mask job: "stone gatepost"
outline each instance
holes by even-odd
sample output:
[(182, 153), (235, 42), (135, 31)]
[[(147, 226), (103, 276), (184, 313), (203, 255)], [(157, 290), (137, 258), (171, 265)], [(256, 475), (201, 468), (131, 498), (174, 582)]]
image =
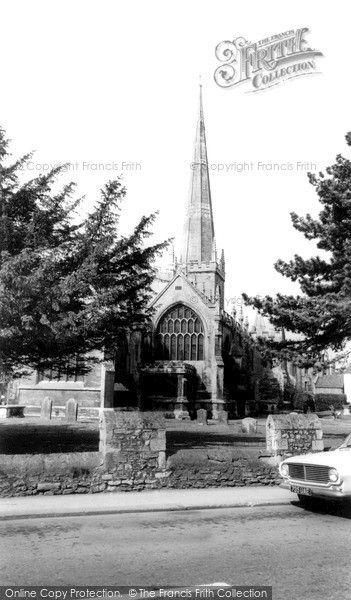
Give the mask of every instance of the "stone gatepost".
[(159, 487), (159, 479), (170, 475), (166, 471), (166, 441), (165, 420), (163, 414), (159, 412), (117, 411), (110, 409), (101, 410), (100, 423), (100, 444), (99, 448), (102, 455), (103, 467), (109, 478), (108, 491), (113, 491), (114, 486), (117, 489), (142, 489)]
[(42, 403), (41, 408), (40, 418), (43, 419), (51, 419), (52, 413), (52, 404), (53, 402), (51, 397), (45, 397)]
[(101, 366), (101, 407), (106, 409), (114, 407), (114, 386), (115, 372), (113, 363), (110, 361), (105, 361)]
[(323, 440), (323, 433), (320, 421), (317, 415), (312, 413), (302, 414), (292, 413), (288, 415), (269, 415), (266, 422), (266, 446), (268, 451), (275, 456), (280, 455), (284, 458), (291, 456), (313, 452), (323, 451), (324, 447)]

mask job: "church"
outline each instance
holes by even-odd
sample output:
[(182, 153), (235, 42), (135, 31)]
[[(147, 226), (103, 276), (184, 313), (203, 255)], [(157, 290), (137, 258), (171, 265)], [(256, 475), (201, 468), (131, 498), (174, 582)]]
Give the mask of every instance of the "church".
[(154, 309), (153, 324), (153, 363), (140, 368), (140, 394), (144, 407), (162, 408), (180, 418), (191, 416), (199, 408), (205, 408), (215, 420), (220, 410), (227, 409), (231, 415), (245, 415), (249, 404), (255, 401), (255, 381), (261, 369), (260, 357), (248, 332), (248, 324), (241, 315), (236, 320), (236, 314), (228, 315), (224, 309), (226, 267), (224, 253), (217, 254), (208, 162), (201, 85), (190, 181), (189, 194), (184, 222), (181, 257), (179, 261), (174, 260), (166, 273), (160, 273), (156, 281), (157, 293), (152, 303)]
[(159, 272), (154, 285), (155, 295), (152, 301), (153, 317), (148, 331), (127, 331), (120, 334), (114, 362), (97, 364), (89, 375), (74, 378), (52, 379), (34, 373), (29, 379), (19, 381), (13, 393), (17, 402), (26, 404), (35, 413), (44, 397), (51, 396), (58, 416), (68, 398), (74, 398), (78, 403), (81, 414), (95, 414), (102, 405), (118, 408), (138, 408), (142, 410), (162, 410), (169, 418), (186, 419), (194, 417), (198, 408), (204, 408), (212, 419), (218, 419), (220, 410), (227, 410), (230, 416), (244, 416), (254, 409), (257, 398), (257, 382), (262, 370), (261, 358), (242, 313), (229, 315), (224, 309), (226, 268), (224, 252), (217, 253), (207, 154), (201, 85), (192, 163), (189, 192), (184, 223), (181, 255), (178, 261), (173, 256), (166, 272)]

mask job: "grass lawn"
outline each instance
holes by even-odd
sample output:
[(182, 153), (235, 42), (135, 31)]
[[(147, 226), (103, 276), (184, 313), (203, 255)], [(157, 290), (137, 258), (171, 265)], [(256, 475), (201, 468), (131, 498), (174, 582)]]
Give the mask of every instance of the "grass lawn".
[[(232, 446), (257, 446), (261, 448), (265, 448), (266, 430), (266, 418), (257, 418), (257, 434), (245, 434), (241, 432), (241, 420), (234, 420), (229, 422), (229, 427), (217, 425), (215, 421), (210, 421), (208, 426), (201, 426), (197, 425), (196, 421), (190, 422), (186, 422), (171, 420), (167, 421), (167, 454), (172, 454), (180, 450), (193, 449), (193, 450), (222, 448)], [(351, 432), (351, 416), (345, 417), (335, 420), (330, 417), (325, 417), (321, 419), (323, 433), (324, 445), (327, 448), (335, 448), (339, 446), (347, 434)]]
[(351, 431), (351, 416), (343, 416), (336, 420), (330, 417), (325, 417), (320, 419), (321, 421), (323, 433), (324, 447), (333, 449), (339, 446), (343, 440)]
[(61, 419), (57, 419), (50, 421), (42, 420), (29, 417), (24, 418), (0, 419), (0, 454), (37, 454), (44, 453), (48, 454), (55, 453), (98, 451), (99, 447), (99, 434), (98, 423), (79, 422), (71, 424), (61, 423)]
[[(98, 421), (68, 424), (58, 419), (46, 421), (30, 417), (22, 419), (0, 419), (0, 454), (26, 454), (80, 452), (87, 452), (98, 451), (99, 443), (99, 434)], [(241, 420), (234, 420), (229, 422), (229, 426), (219, 425), (213, 420), (206, 426), (197, 425), (196, 421), (190, 422), (171, 420), (166, 420), (167, 438), (167, 456), (175, 454), (179, 451), (202, 451), (227, 449), (236, 446), (265, 449), (265, 418), (257, 418), (257, 434), (245, 434), (241, 432)], [(339, 446), (347, 434), (351, 432), (351, 416), (345, 416), (337, 420), (327, 417), (321, 419), (324, 443), (325, 448), (335, 448)]]

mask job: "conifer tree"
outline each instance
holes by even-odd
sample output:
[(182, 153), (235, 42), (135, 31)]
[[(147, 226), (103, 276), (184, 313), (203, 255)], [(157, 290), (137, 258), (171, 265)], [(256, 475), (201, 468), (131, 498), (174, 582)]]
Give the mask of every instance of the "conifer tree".
[(5, 132), (0, 129), (0, 369), (7, 377), (19, 375), (30, 368), (64, 370), (69, 373), (71, 364), (75, 373), (87, 371), (86, 353), (98, 350), (113, 354), (118, 333), (124, 327), (144, 327), (150, 317), (148, 303), (151, 296), (151, 284), (155, 273), (154, 260), (168, 242), (149, 246), (146, 242), (156, 215), (144, 216), (129, 236), (122, 236), (118, 230), (121, 204), (126, 192), (120, 179), (108, 182), (101, 191), (101, 196), (92, 212), (79, 222), (77, 211), (82, 199), (75, 199), (75, 186), (72, 182), (56, 192), (57, 180), (64, 167), (59, 167), (26, 183), (21, 183), (21, 172), (31, 158), (31, 153), (11, 164)]
[[(275, 265), (276, 270), (284, 276), (299, 283), (302, 293), (296, 296), (279, 294), (275, 296), (251, 297), (243, 295), (245, 302), (267, 316), (276, 328), (300, 334), (299, 339), (289, 340), (289, 336), (280, 343), (270, 346), (286, 357), (298, 354), (308, 356), (311, 363), (328, 348), (338, 350), (342, 349), (345, 342), (351, 338), (351, 161), (338, 154), (335, 164), (326, 169), (326, 173), (308, 174), (309, 180), (317, 194), (322, 208), (317, 219), (308, 214), (303, 218), (291, 212), (292, 223), (295, 229), (302, 233), (306, 239), (315, 241), (318, 249), (322, 252), (306, 260), (297, 254), (288, 262), (279, 259)], [(346, 143), (351, 146), (351, 132), (346, 135)]]

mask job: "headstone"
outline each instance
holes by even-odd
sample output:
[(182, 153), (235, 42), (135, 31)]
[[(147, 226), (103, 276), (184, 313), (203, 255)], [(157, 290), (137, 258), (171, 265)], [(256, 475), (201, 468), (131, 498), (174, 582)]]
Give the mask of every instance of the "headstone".
[(249, 417), (242, 419), (241, 425), (242, 424), (241, 428), (243, 433), (257, 433), (257, 420)]
[(50, 397), (45, 397), (42, 403), (41, 408), (41, 415), (40, 415), (42, 419), (51, 419), (52, 409), (52, 398)]
[(67, 422), (73, 422), (77, 421), (78, 411), (78, 404), (75, 400), (74, 398), (71, 398), (67, 400), (66, 405), (66, 418)]
[(221, 424), (229, 426), (228, 419), (228, 412), (224, 410), (220, 410), (218, 413), (218, 422)]
[(197, 409), (197, 423), (201, 425), (207, 425), (207, 410), (203, 409), (199, 409), (198, 411)]

